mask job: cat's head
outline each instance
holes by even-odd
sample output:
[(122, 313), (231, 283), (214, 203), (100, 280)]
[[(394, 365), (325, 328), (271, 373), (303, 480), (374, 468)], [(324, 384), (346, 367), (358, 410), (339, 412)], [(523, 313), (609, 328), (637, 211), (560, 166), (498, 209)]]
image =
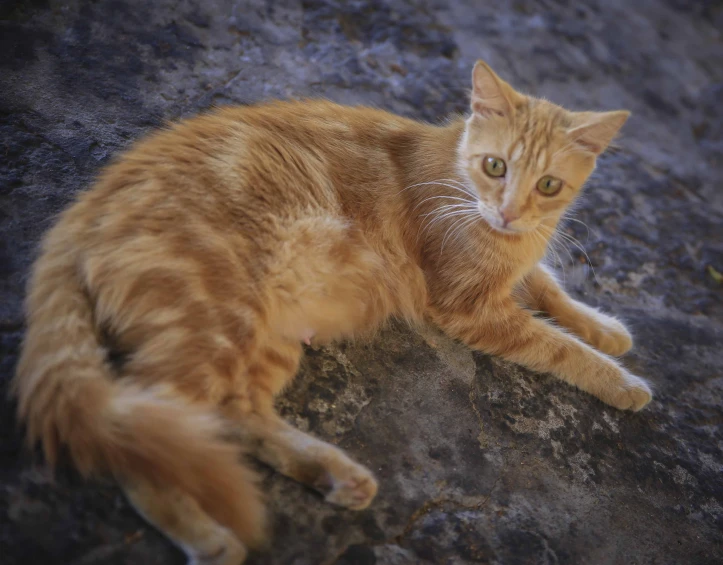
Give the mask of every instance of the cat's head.
[(629, 116), (628, 111), (596, 112), (571, 112), (549, 102), (521, 94), (501, 79), (483, 61), (478, 61), (473, 70), (473, 87), (471, 99), (472, 114), (467, 122), (459, 150), (460, 168), (476, 191), (479, 212), (491, 227), (503, 233), (522, 233), (537, 229), (541, 224), (554, 225), (565, 210), (573, 201), (595, 167), (596, 159), (607, 147)]

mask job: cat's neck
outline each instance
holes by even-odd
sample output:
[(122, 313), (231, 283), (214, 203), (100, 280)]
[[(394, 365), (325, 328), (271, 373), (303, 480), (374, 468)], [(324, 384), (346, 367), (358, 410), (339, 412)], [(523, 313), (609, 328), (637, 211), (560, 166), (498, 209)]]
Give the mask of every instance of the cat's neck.
[(425, 126), (417, 132), (415, 143), (411, 144), (409, 158), (404, 161), (405, 168), (404, 175), (408, 186), (420, 183), (431, 183), (444, 179), (451, 179), (459, 182), (463, 181), (458, 168), (458, 150), (464, 131), (465, 123), (462, 117), (452, 119), (446, 126)]

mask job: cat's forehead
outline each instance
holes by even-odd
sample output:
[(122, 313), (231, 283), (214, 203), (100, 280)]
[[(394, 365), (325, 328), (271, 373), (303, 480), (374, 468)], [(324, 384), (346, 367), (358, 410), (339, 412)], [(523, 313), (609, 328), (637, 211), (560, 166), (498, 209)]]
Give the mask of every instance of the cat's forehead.
[(525, 169), (533, 172), (548, 168), (556, 154), (569, 144), (567, 133), (571, 124), (569, 113), (562, 108), (544, 100), (528, 99), (527, 103), (515, 109), (514, 115), (508, 118), (493, 118), (494, 122), (473, 117), (469, 124), (465, 137), (469, 154), (491, 153), (508, 160), (508, 164), (518, 169)]
[(569, 126), (569, 120), (562, 109), (544, 101), (534, 101), (536, 102), (519, 109), (511, 123), (507, 138), (506, 152), (511, 164), (531, 170), (547, 169), (554, 155), (568, 143), (566, 132)]

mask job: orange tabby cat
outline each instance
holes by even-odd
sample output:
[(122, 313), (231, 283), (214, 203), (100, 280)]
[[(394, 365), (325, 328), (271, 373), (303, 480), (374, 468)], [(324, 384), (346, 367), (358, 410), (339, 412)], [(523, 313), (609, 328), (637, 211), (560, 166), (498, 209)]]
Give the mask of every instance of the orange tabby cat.
[[(329, 502), (355, 509), (367, 507), (378, 489), (372, 474), (335, 447), (292, 428), (274, 412), (274, 398), (296, 374), (304, 342), (334, 340), (372, 329), (393, 315), (415, 322), (427, 318), (472, 347), (557, 376), (617, 408), (639, 410), (652, 399), (649, 386), (612, 359), (632, 347), (631, 335), (619, 321), (571, 299), (540, 262), (561, 215), (573, 201), (604, 150), (628, 117), (628, 112), (576, 113), (516, 92), (481, 61), (473, 69), (472, 115), (438, 128), (372, 109), (343, 107), (327, 102), (287, 102), (218, 110), (147, 137), (105, 170), (95, 186), (66, 211), (46, 238), (32, 275), (27, 302), (28, 328), (14, 385), (30, 442), (40, 441), (51, 465), (63, 447), (82, 474), (112, 473), (140, 512), (187, 552), (191, 563), (238, 564), (264, 537), (264, 511), (252, 474), (238, 461), (237, 439), (253, 455), (287, 475), (321, 491)], [(534, 311), (546, 311), (560, 326), (533, 315)]]

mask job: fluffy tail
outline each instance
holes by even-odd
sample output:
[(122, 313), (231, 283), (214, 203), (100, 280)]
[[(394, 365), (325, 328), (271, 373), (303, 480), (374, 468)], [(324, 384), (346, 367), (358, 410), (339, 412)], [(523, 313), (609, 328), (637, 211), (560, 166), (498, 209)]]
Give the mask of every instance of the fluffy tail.
[(236, 533), (243, 542), (252, 547), (263, 542), (265, 527), (264, 510), (253, 473), (240, 464), (238, 448), (222, 439), (223, 423), (208, 410), (178, 400), (161, 389), (142, 389), (113, 379), (104, 349), (99, 342), (89, 297), (81, 285), (76, 251), (53, 237), (57, 227), (46, 240), (43, 253), (35, 265), (26, 305), (28, 326), (12, 390), (17, 397), (19, 419), (26, 424), (29, 443), (41, 442), (48, 462), (55, 465), (60, 448), (65, 446), (75, 465), (82, 474), (111, 473), (120, 480), (139, 478), (160, 485), (174, 486), (193, 496), (210, 516)]

